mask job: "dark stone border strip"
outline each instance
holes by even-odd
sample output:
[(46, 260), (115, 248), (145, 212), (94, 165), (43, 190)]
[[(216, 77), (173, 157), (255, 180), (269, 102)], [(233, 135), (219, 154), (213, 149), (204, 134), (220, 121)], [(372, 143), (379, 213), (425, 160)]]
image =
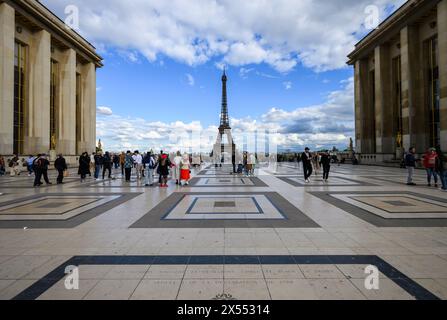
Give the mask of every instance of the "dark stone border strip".
[[(360, 195), (365, 194), (381, 194), (384, 192), (360, 192), (356, 191), (348, 192), (329, 192), (310, 192), (308, 193), (324, 201), (333, 205), (338, 208), (363, 220), (377, 227), (447, 227), (447, 219), (437, 218), (415, 218), (387, 219), (374, 214), (366, 210), (353, 205), (338, 199), (331, 196), (331, 194)], [(447, 200), (426, 195), (411, 192), (399, 191), (392, 192), (388, 191), (386, 193), (390, 195), (396, 194), (405, 194), (419, 197), (441, 202), (447, 203)]]
[[(322, 228), (318, 224), (306, 215), (282, 196), (276, 192), (175, 192), (161, 202), (128, 228)], [(184, 219), (180, 220), (174, 220), (164, 219), (179, 203), (185, 195), (209, 195), (217, 197), (221, 195), (264, 195), (272, 204), (286, 219), (241, 219), (237, 220), (225, 219), (211, 219), (190, 220)]]
[(219, 265), (274, 264), (322, 264), (347, 265), (352, 264), (371, 265), (375, 266), (387, 277), (413, 297), (418, 300), (439, 300), (441, 299), (432, 293), (379, 257), (374, 255), (366, 256), (338, 255), (333, 256), (329, 255), (285, 256), (224, 256), (219, 255), (215, 256), (74, 256), (49, 273), (44, 277), (14, 297), (13, 300), (35, 300), (44, 293), (65, 277), (65, 270), (67, 266), (93, 265), (202, 265)]
[[(0, 229), (21, 229), (25, 228), (34, 229), (50, 229), (57, 228), (64, 229), (73, 228), (94, 218), (142, 194), (140, 193), (109, 193), (105, 194), (98, 194), (98, 197), (103, 196), (120, 196), (119, 198), (115, 199), (91, 209), (90, 209), (75, 216), (64, 220), (18, 220), (0, 221)], [(16, 199), (0, 203), (0, 205), (7, 205), (16, 203), (22, 201), (37, 199), (50, 196), (80, 196), (93, 195), (86, 193), (74, 193), (64, 194), (52, 193), (50, 194), (40, 194)]]
[(331, 183), (331, 176), (329, 176), (329, 182), (325, 185), (318, 185), (312, 184), (312, 180), (310, 184), (301, 184), (293, 180), (290, 179), (292, 178), (296, 178), (300, 176), (288, 176), (290, 177), (280, 176), (282, 177), (277, 176), (277, 178), (295, 187), (350, 187), (371, 186), (378, 186), (375, 184), (369, 183), (357, 180), (347, 178), (343, 177), (335, 176), (337, 179), (341, 179), (351, 183), (349, 184), (343, 184)]
[(190, 187), (205, 187), (209, 188), (218, 187), (222, 188), (227, 187), (233, 188), (242, 187), (268, 187), (268, 185), (260, 179), (257, 177), (241, 177), (237, 175), (234, 175), (233, 178), (236, 179), (248, 179), (254, 184), (252, 185), (244, 185), (246, 184), (238, 185), (217, 185), (211, 184), (213, 185), (197, 185), (198, 182), (202, 179), (210, 179), (214, 178), (216, 179), (220, 179), (219, 176), (211, 177), (195, 177), (191, 179), (190, 183)]

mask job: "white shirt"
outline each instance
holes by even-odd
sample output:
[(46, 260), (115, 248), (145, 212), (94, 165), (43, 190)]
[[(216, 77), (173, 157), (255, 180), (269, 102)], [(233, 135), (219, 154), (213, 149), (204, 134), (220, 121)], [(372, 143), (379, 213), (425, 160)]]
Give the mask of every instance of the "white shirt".
[(141, 165), (142, 163), (142, 156), (139, 154), (138, 154), (134, 156), (134, 160), (137, 165)]

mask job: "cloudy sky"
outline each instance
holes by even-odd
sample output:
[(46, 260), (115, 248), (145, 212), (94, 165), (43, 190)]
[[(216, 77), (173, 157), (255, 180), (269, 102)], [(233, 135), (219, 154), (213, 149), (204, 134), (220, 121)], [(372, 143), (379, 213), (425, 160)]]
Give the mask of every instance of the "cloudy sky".
[(76, 23), (73, 7), (79, 11), (79, 25), (72, 26), (93, 44), (104, 58), (105, 68), (98, 70), (97, 87), (97, 136), (109, 150), (162, 148), (167, 149), (188, 148), (199, 144), (205, 149), (212, 145), (219, 121), (221, 90), (220, 78), (222, 67), (227, 66), (229, 79), (228, 88), (231, 124), (240, 141), (245, 141), (242, 133), (267, 130), (275, 132), (274, 139), (282, 149), (327, 148), (334, 146), (345, 149), (354, 135), (353, 90), (353, 70), (346, 65), (347, 55), (376, 22), (381, 22), (405, 1), (399, 0), (171, 0), (42, 0), (44, 4), (64, 21)]

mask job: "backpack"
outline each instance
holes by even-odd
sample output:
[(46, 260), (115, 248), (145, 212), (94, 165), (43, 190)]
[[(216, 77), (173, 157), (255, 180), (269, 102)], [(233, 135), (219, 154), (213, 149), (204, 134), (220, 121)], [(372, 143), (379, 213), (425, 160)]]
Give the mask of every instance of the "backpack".
[(149, 169), (153, 169), (151, 170), (155, 169), (156, 165), (153, 157), (150, 157), (149, 164)]

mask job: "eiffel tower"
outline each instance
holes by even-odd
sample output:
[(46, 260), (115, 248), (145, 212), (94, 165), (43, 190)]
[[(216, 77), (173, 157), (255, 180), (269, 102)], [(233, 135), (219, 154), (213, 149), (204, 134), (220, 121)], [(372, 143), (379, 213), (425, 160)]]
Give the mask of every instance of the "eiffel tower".
[[(213, 148), (212, 156), (214, 159), (216, 167), (220, 166), (227, 161), (225, 161), (225, 156), (231, 156), (231, 160), (234, 170), (235, 163), (236, 147), (232, 136), (230, 124), (229, 119), (228, 107), (227, 92), (227, 82), (228, 80), (225, 69), (224, 69), (222, 77), (222, 101), (220, 119), (220, 125), (218, 130), (218, 134), (216, 142)], [(226, 136), (227, 140), (225, 142), (224, 137)]]

